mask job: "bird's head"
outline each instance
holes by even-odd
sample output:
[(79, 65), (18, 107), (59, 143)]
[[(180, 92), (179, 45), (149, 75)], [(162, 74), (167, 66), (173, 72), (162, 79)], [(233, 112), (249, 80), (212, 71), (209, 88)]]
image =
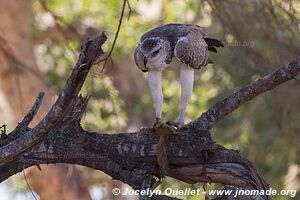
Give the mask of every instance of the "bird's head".
[(170, 63), (171, 59), (172, 52), (170, 44), (168, 41), (162, 39), (162, 38), (155, 37), (153, 38), (148, 38), (143, 41), (140, 45), (140, 50), (143, 55), (144, 59), (144, 64), (147, 68), (151, 69), (152, 68), (162, 69), (166, 67)]

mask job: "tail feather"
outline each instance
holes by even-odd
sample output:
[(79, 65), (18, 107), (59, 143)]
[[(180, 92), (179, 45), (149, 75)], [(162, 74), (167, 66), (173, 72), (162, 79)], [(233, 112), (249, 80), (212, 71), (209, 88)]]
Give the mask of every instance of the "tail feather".
[(224, 44), (220, 41), (216, 39), (210, 38), (204, 38), (204, 39), (208, 46), (208, 50), (213, 52), (217, 53), (217, 48), (220, 47), (224, 47)]
[(224, 47), (224, 44), (220, 41), (216, 39), (210, 38), (204, 38), (204, 39), (209, 46), (222, 47)]
[(213, 46), (208, 46), (208, 50), (213, 52), (217, 53), (217, 49)]

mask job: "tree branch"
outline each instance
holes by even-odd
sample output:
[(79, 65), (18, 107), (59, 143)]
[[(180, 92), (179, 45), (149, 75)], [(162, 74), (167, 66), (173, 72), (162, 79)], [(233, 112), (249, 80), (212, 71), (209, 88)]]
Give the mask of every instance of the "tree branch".
[[(103, 53), (101, 47), (107, 38), (103, 33), (94, 39), (87, 41), (83, 46), (78, 60), (64, 88), (56, 102), (48, 113), (38, 125), (31, 129), (27, 127), (37, 111), (41, 101), (40, 95), (33, 107), (14, 131), (5, 139), (0, 141), (0, 181), (4, 180), (23, 169), (37, 164), (64, 163), (78, 164), (103, 171), (116, 179), (126, 182), (135, 189), (155, 188), (158, 184), (159, 170), (157, 165), (156, 150), (159, 137), (148, 128), (144, 128), (132, 133), (108, 134), (84, 131), (80, 125), (80, 121), (86, 109), (88, 98), (84, 98), (78, 95), (83, 83), (90, 68), (99, 55)], [(167, 175), (188, 183), (205, 182), (209, 183), (213, 182), (237, 186), (250, 189), (266, 190), (268, 186), (251, 163), (240, 155), (237, 151), (224, 148), (213, 141), (208, 130), (218, 121), (243, 104), (260, 94), (271, 89), (284, 82), (291, 79), (300, 73), (300, 58), (285, 66), (273, 73), (244, 88), (216, 104), (195, 121), (187, 125), (180, 135), (171, 135), (166, 137), (166, 147), (169, 165)], [(155, 199), (173, 199), (165, 196), (155, 196)], [(270, 199), (270, 196), (262, 196), (261, 199)]]
[[(77, 62), (62, 92), (59, 96), (57, 100), (48, 113), (41, 121), (41, 122), (30, 131), (15, 139), (13, 143), (6, 144), (0, 148), (0, 166), (7, 163), (16, 157), (21, 155), (25, 151), (31, 148), (46, 138), (49, 132), (56, 127), (58, 123), (62, 120), (69, 108), (72, 103), (76, 98), (84, 82), (90, 68), (94, 62), (103, 52), (101, 48), (102, 44), (106, 41), (107, 37), (103, 32), (99, 36), (92, 40), (87, 41), (83, 46)], [(27, 126), (22, 128), (27, 129)]]
[[(17, 159), (0, 168), (0, 182), (6, 179), (10, 176), (22, 170), (25, 162), (26, 167), (32, 166), (37, 164), (60, 163), (80, 164), (89, 167), (103, 171), (114, 178), (127, 183), (135, 189), (140, 189), (145, 177), (150, 177), (154, 185), (156, 180), (153, 176), (159, 177), (159, 170), (156, 161), (156, 145), (160, 137), (147, 127), (133, 133), (124, 133), (108, 135), (103, 133), (89, 132), (83, 130), (78, 123), (87, 101), (81, 98), (73, 109), (69, 111), (68, 116), (60, 125), (56, 130), (49, 134), (47, 139), (30, 150)], [(211, 138), (209, 132), (205, 131), (195, 131), (185, 134), (168, 136), (166, 140), (167, 146), (168, 161), (170, 165), (167, 175), (188, 183), (207, 182), (214, 182), (238, 186), (250, 189), (267, 189), (267, 185), (260, 176), (251, 163), (240, 155), (238, 151), (226, 149), (214, 143)]]
[(295, 78), (300, 72), (300, 56), (297, 59), (282, 67), (276, 71), (268, 75), (245, 87), (224, 99), (218, 102), (214, 105), (207, 111), (201, 115), (198, 119), (192, 122), (187, 126), (189, 126), (195, 129), (204, 130), (210, 130), (216, 123), (235, 110), (245, 103), (251, 100), (257, 96), (269, 90), (271, 90), (277, 86), (287, 81)]
[(22, 128), (23, 127), (28, 127), (31, 121), (33, 120), (37, 113), (42, 103), (43, 99), (43, 98), (45, 94), (44, 92), (40, 92), (37, 97), (36, 100), (33, 105), (29, 112), (27, 113), (23, 119), (18, 125), (16, 128), (18, 130)]

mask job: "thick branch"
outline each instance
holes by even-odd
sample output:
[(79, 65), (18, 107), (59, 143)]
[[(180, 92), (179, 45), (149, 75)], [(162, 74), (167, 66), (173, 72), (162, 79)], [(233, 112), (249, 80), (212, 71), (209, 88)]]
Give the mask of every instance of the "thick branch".
[[(79, 164), (103, 171), (114, 178), (123, 181), (127, 183), (136, 189), (141, 189), (141, 184), (146, 177), (159, 176), (159, 172), (156, 162), (156, 147), (159, 137), (157, 134), (153, 133), (151, 129), (145, 128), (133, 133), (128, 133), (114, 134), (110, 135), (92, 132), (86, 132), (79, 126), (78, 119), (82, 116), (76, 112), (76, 117), (69, 115), (67, 120), (62, 122), (59, 128), (44, 141), (27, 152), (22, 157), (9, 163), (5, 166), (0, 167), (0, 180), (2, 181), (14, 174), (23, 169), (24, 165), (27, 167), (37, 164), (65, 162), (63, 163)], [(267, 189), (267, 185), (262, 179), (253, 166), (249, 161), (241, 156), (237, 151), (226, 149), (214, 143), (210, 137), (209, 131), (195, 131), (180, 135), (172, 135), (167, 137), (167, 147), (168, 159), (170, 166), (167, 175), (188, 183), (207, 182), (214, 182), (254, 189)], [(83, 106), (79, 110), (84, 111)], [(155, 178), (151, 181), (155, 182)]]
[(190, 123), (189, 126), (195, 129), (202, 130), (210, 130), (216, 123), (222, 119), (227, 115), (235, 110), (245, 103), (251, 100), (257, 96), (269, 90), (271, 90), (277, 86), (287, 81), (295, 78), (300, 72), (300, 56), (297, 59), (282, 67), (276, 71), (270, 74), (243, 88), (237, 92), (218, 102), (214, 105), (206, 112), (201, 115), (198, 119)]
[[(77, 98), (79, 92), (84, 82), (90, 68), (95, 61), (103, 52), (101, 47), (108, 37), (103, 33), (99, 35), (99, 36), (92, 40), (87, 41), (83, 46), (78, 61), (75, 66), (63, 90), (59, 96), (57, 100), (48, 113), (41, 121), (40, 123), (29, 132), (15, 139), (13, 143), (6, 144), (6, 145), (1, 147), (0, 152), (0, 166), (7, 163), (24, 152), (40, 142), (50, 133), (65, 116), (65, 115), (73, 101)], [(26, 126), (24, 129), (28, 128)]]

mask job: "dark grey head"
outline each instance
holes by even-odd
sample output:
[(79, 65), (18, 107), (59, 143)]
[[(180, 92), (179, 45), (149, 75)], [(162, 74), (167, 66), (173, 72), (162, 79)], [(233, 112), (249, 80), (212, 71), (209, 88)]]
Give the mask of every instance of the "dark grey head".
[(168, 64), (171, 62), (172, 51), (170, 45), (168, 41), (158, 37), (153, 37), (155, 38), (148, 38), (144, 40), (140, 43), (139, 49), (142, 54), (143, 54), (144, 60), (144, 65), (148, 68), (164, 68)]

